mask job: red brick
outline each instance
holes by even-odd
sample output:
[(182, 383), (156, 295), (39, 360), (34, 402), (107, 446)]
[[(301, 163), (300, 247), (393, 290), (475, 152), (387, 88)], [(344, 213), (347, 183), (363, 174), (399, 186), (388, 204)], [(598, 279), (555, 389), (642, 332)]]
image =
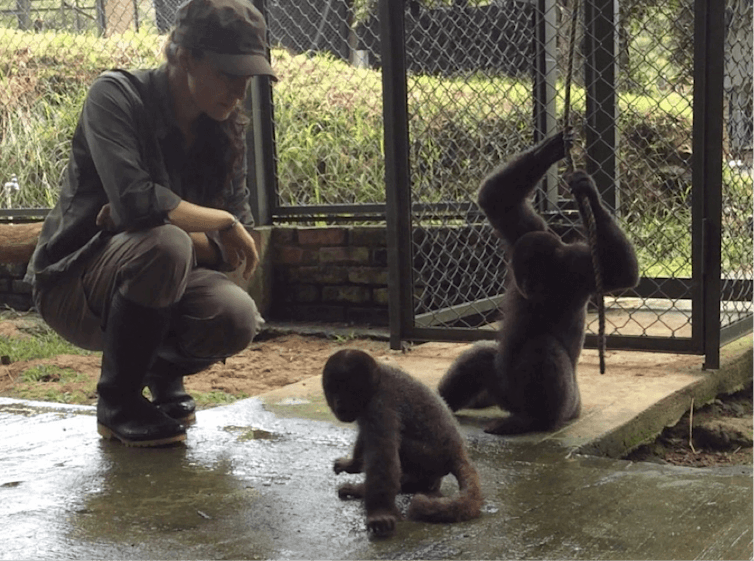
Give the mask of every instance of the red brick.
[(340, 246), (345, 244), (346, 236), (346, 230), (343, 228), (321, 228), (303, 229), (298, 229), (298, 242), (303, 245), (330, 246)]

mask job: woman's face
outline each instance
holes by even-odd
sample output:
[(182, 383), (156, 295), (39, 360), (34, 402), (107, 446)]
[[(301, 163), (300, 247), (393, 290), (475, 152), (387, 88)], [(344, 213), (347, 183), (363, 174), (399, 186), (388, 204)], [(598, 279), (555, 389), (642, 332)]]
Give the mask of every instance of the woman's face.
[(189, 55), (187, 69), (188, 88), (192, 98), (198, 109), (216, 121), (225, 121), (238, 103), (244, 99), (251, 76), (237, 76), (224, 73), (211, 64), (207, 57), (198, 60)]

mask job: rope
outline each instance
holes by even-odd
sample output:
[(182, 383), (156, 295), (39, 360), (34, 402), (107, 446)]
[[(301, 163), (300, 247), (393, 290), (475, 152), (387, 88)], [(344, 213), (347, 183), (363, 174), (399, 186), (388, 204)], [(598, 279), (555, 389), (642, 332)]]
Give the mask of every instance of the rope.
[[(587, 229), (595, 281), (595, 297), (598, 308), (598, 341), (599, 367), (601, 375), (605, 373), (605, 313), (603, 283), (601, 267), (599, 260), (597, 232), (593, 211), (590, 202), (584, 197), (576, 197), (579, 212)], [(570, 127), (571, 93), (571, 87), (573, 79), (574, 56), (576, 37), (576, 32), (579, 9), (579, 0), (573, 0), (567, 67), (565, 86), (564, 113), (563, 120), (565, 129)], [(571, 150), (566, 149), (566, 169), (569, 173), (575, 171)]]
[(598, 308), (598, 341), (599, 363), (600, 374), (605, 374), (605, 311), (602, 272), (599, 260), (598, 247), (598, 242), (595, 221), (591, 205), (586, 197), (578, 197), (577, 202), (580, 213), (588, 231), (589, 242), (592, 262), (595, 280), (595, 297)]
[[(565, 85), (565, 92), (563, 121), (566, 128), (570, 126), (571, 92), (571, 87), (573, 79), (574, 55), (576, 36), (576, 31), (579, 8), (578, 0), (574, 0), (572, 9), (568, 55), (567, 69)], [(570, 150), (566, 150), (566, 169), (568, 173), (574, 171), (574, 165), (572, 155)]]

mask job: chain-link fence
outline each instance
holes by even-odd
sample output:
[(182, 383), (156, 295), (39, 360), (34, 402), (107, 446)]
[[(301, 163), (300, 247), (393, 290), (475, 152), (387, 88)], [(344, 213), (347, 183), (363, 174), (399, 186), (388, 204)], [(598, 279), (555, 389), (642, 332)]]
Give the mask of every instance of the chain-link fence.
[[(710, 261), (719, 261), (718, 324), (733, 331), (750, 327), (752, 306), (752, 0), (726, 0), (720, 43), (725, 56), (707, 61), (700, 50), (700, 20), (694, 6), (721, 6), (712, 1), (676, 0), (415, 0), (388, 3), (402, 18), (403, 36), (381, 26), (378, 0), (254, 0), (267, 16), (273, 66), (280, 79), (273, 87), (271, 111), (262, 116), (272, 122), (274, 148), (264, 153), (276, 181), (265, 220), (328, 223), (345, 220), (384, 220), (392, 183), (403, 174), (410, 197), (404, 237), (408, 261), (392, 289), (400, 291), (401, 332), (419, 338), (474, 338), (494, 323), (505, 280), (506, 260), (474, 202), (479, 181), (497, 165), (557, 129), (563, 114), (573, 5), (578, 4), (570, 108), (578, 139), (574, 154), (576, 164), (590, 171), (638, 250), (643, 281), (636, 291), (608, 299), (608, 330), (610, 344), (699, 352), (701, 333), (693, 330), (708, 321), (694, 314), (708, 307), (700, 289)], [(96, 74), (110, 67), (150, 67), (162, 62), (161, 48), (179, 0), (0, 0), (0, 215), (27, 217), (53, 205), (83, 96)], [(558, 182), (562, 169), (552, 169), (537, 196), (538, 208), (563, 235), (578, 235), (573, 206)], [(711, 82), (716, 69), (721, 72), (723, 99), (718, 121), (724, 124), (722, 139), (709, 146), (694, 144), (711, 137), (699, 126), (699, 82)], [(405, 82), (406, 130), (399, 129), (391, 106), (400, 83)], [(715, 223), (714, 204), (720, 204), (720, 259), (703, 221)], [(389, 170), (385, 166), (405, 133), (405, 169)], [(722, 149), (720, 165), (703, 155)], [(386, 55), (404, 57), (399, 71)], [(721, 185), (716, 203), (713, 181), (716, 172)]]
[[(574, 75), (570, 112), (579, 138), (573, 154), (577, 167), (587, 168), (638, 250), (642, 280), (637, 289), (607, 298), (607, 343), (613, 347), (700, 352), (703, 334), (693, 329), (719, 313), (720, 324), (735, 333), (751, 328), (752, 222), (752, 3), (748, 0), (728, 0), (726, 6), (709, 4), (710, 11), (725, 9), (721, 37), (704, 37), (707, 14), (695, 15), (692, 0), (636, 1), (603, 1), (563, 2), (543, 0), (536, 2), (500, 2), (475, 8), (466, 3), (405, 9), (403, 48), (393, 48), (390, 56), (406, 57), (406, 123), (410, 155), (394, 165), (409, 166), (410, 201), (404, 206), (410, 217), (397, 238), (411, 240), (402, 269), (403, 282), (390, 304), (413, 311), (401, 317), (402, 338), (459, 339), (490, 337), (505, 276), (505, 263), (497, 240), (474, 204), (478, 180), (512, 155), (558, 129), (564, 110), (566, 68), (573, 63)], [(578, 216), (558, 180), (562, 167), (546, 178), (537, 199), (539, 210), (549, 218), (550, 226), (567, 236), (578, 235)], [(720, 290), (715, 310), (710, 310), (704, 278), (714, 257), (715, 206), (722, 204)], [(724, 80), (723, 101), (717, 109), (713, 97), (693, 85), (707, 82), (711, 92)], [(725, 123), (723, 137), (716, 141), (699, 116)], [(568, 58), (571, 22), (577, 21), (574, 59)], [(591, 316), (587, 344), (594, 344), (598, 320)], [(725, 53), (724, 69), (711, 55), (718, 44)], [(713, 170), (715, 151), (722, 149), (721, 160)], [(722, 179), (721, 189), (708, 180), (716, 175)], [(581, 5), (575, 21), (570, 10)]]
[(363, 29), (372, 7), (363, 2), (355, 6), (351, 0), (265, 0), (275, 68), (285, 75), (275, 87), (275, 128), (278, 190), (273, 213), (278, 220), (305, 217), (317, 214), (333, 217), (347, 215), (384, 214), (384, 176), (381, 73), (371, 65), (362, 41), (373, 42), (379, 30)]

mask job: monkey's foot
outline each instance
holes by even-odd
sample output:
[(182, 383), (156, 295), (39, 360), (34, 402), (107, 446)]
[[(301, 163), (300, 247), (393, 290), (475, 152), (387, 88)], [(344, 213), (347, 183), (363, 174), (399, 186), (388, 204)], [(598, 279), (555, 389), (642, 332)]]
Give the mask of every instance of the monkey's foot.
[(544, 140), (538, 147), (539, 152), (545, 156), (550, 162), (554, 163), (564, 158), (567, 151), (571, 151), (575, 138), (575, 134), (572, 128), (569, 127), (559, 132)]
[(333, 468), (335, 473), (339, 474), (343, 472), (350, 473), (359, 473), (363, 470), (360, 462), (356, 462), (354, 459), (345, 457), (343, 458), (339, 458), (335, 460)]
[(484, 432), (489, 434), (500, 435), (511, 435), (522, 434), (535, 431), (534, 423), (530, 419), (516, 415), (511, 416), (499, 419), (490, 423), (485, 427)]

